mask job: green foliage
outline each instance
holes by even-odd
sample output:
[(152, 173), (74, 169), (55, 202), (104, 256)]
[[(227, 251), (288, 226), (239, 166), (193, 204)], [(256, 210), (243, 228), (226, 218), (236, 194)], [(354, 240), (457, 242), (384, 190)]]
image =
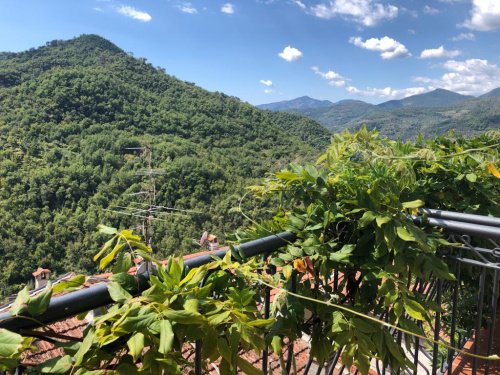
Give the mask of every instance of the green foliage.
[[(388, 140), (364, 128), (353, 134), (346, 132), (335, 136), (326, 153), (319, 158), (317, 165), (293, 165), (251, 189), (260, 197), (277, 197), (280, 203), (273, 223), (266, 222), (249, 231), (247, 238), (254, 231), (261, 234), (264, 227), (270, 231), (288, 230), (297, 234), (298, 239), (270, 261), (286, 270), (283, 282), (288, 282), (291, 267), (308, 276), (299, 278), (297, 294), (316, 300), (351, 306), (356, 312), (377, 317), (384, 316), (388, 322), (415, 333), (424, 333), (414, 322), (429, 323), (438, 306), (428, 302), (411, 287), (415, 279), (428, 280), (433, 274), (445, 279), (453, 279), (444, 261), (437, 252), (439, 246), (447, 243), (440, 232), (418, 227), (409, 216), (422, 206), (498, 216), (500, 212), (500, 183), (493, 167), (498, 161), (500, 133), (492, 132), (473, 139), (442, 137), (414, 144)], [(283, 317), (279, 324), (299, 328), (311, 336), (311, 351), (322, 363), (331, 352), (331, 341), (335, 349), (343, 346), (342, 363), (348, 366), (355, 364), (362, 373), (367, 373), (370, 358), (378, 358), (395, 370), (413, 366), (393, 337), (378, 324), (361, 319), (355, 315), (335, 310), (334, 306), (283, 295), (275, 302), (275, 312), (279, 311)], [(337, 290), (333, 286), (332, 276), (335, 269), (341, 274)], [(311, 311), (311, 324), (304, 324), (301, 311)], [(274, 282), (279, 282), (281, 276), (277, 275)], [(405, 341), (412, 342), (411, 334)], [(287, 312), (293, 304), (293, 313)]]
[[(237, 203), (246, 186), (269, 171), (284, 167), (291, 161), (313, 160), (328, 141), (329, 133), (317, 123), (299, 116), (268, 114), (223, 93), (212, 93), (168, 75), (141, 59), (135, 59), (108, 41), (97, 36), (87, 35), (68, 41), (53, 41), (43, 47), (19, 53), (3, 54), (0, 60), (0, 212), (0, 255), (4, 262), (0, 275), (0, 298), (18, 291), (38, 266), (49, 267), (56, 275), (70, 270), (84, 273), (97, 272), (91, 258), (102, 237), (94, 231), (99, 222), (118, 227), (132, 227), (139, 219), (104, 211), (119, 206), (139, 205), (141, 196), (131, 198), (127, 195), (144, 189), (140, 179), (136, 174), (144, 165), (144, 161), (127, 148), (150, 144), (153, 150), (153, 166), (165, 172), (156, 178), (157, 205), (199, 211), (203, 214), (167, 215), (154, 222), (154, 247), (160, 257), (195, 250), (191, 238), (197, 239), (206, 229), (222, 238), (245, 223), (240, 214), (229, 212)], [(254, 205), (247, 208), (256, 214), (263, 210)]]
[(4, 371), (15, 368), (17, 365), (17, 359), (23, 351), (29, 348), (31, 343), (32, 339), (23, 337), (20, 335), (1, 328), (0, 329), (0, 371)]
[[(452, 281), (453, 277), (437, 250), (439, 246), (448, 244), (438, 230), (419, 228), (410, 217), (412, 213), (438, 197), (441, 203), (432, 207), (447, 209), (467, 204), (469, 212), (498, 214), (499, 174), (497, 170), (499, 133), (492, 133), (473, 139), (440, 138), (416, 144), (398, 142), (378, 137), (377, 133), (363, 129), (357, 133), (336, 135), (326, 153), (319, 158), (317, 165), (293, 165), (252, 188), (256, 195), (274, 197), (279, 206), (273, 219), (236, 235), (241, 241), (269, 231), (290, 230), (297, 234), (297, 240), (268, 260), (282, 272), (267, 274), (259, 271), (270, 266), (256, 259), (234, 262), (229, 251), (224, 258), (194, 269), (186, 269), (182, 259), (170, 258), (166, 265), (152, 259), (150, 250), (132, 231), (100, 226), (100, 232), (111, 237), (94, 257), (102, 268), (112, 266), (115, 271), (107, 287), (114, 302), (86, 331), (83, 341), (66, 348), (63, 355), (39, 366), (40, 372), (75, 373), (112, 369), (120, 373), (184, 373), (191, 368), (182, 353), (188, 343), (202, 342), (202, 363), (206, 371), (209, 363), (220, 360), (220, 374), (233, 374), (237, 367), (249, 374), (260, 374), (258, 370), (238, 355), (239, 349), (259, 352), (267, 346), (282, 357), (284, 341), (297, 339), (305, 333), (311, 337), (311, 353), (320, 363), (327, 360), (333, 350), (343, 348), (341, 360), (348, 367), (355, 365), (363, 375), (369, 372), (371, 358), (377, 358), (395, 371), (414, 368), (397, 339), (375, 318), (382, 317), (385, 323), (404, 329), (404, 344), (411, 345), (414, 334), (424, 335), (429, 329), (434, 313), (441, 308), (411, 287), (416, 278), (426, 281), (433, 275)], [(127, 273), (132, 258), (139, 255), (153, 264), (148, 288), (137, 296), (136, 280)], [(273, 300), (271, 319), (265, 319), (259, 307), (263, 292), (255, 284), (268, 285), (278, 288)], [(43, 312), (39, 297), (31, 298), (25, 290), (19, 295), (14, 311)], [(16, 364), (23, 342), (16, 336), (0, 357), (5, 367)], [(338, 286), (334, 287), (332, 278), (335, 271), (339, 272)], [(298, 290), (293, 294), (285, 291), (293, 285)], [(242, 259), (235, 251), (234, 258)]]

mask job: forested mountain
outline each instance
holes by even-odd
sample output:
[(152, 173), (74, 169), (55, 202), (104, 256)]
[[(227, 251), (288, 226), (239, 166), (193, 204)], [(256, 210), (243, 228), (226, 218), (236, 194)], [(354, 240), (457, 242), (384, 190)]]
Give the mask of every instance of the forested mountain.
[(463, 95), (444, 89), (435, 89), (435, 90), (422, 94), (414, 95), (398, 100), (393, 100), (378, 104), (377, 107), (390, 109), (408, 107), (444, 107), (460, 103), (475, 98), (472, 96)]
[(494, 89), (487, 93), (480, 96), (479, 98), (496, 97), (500, 97), (500, 87), (495, 89)]
[(338, 132), (344, 129), (356, 130), (365, 122), (370, 129), (377, 128), (381, 134), (389, 137), (406, 139), (414, 137), (420, 133), (426, 136), (441, 134), (454, 130), (459, 134), (476, 134), (488, 129), (500, 129), (500, 88), (499, 88), (477, 98), (466, 96), (440, 89), (424, 94), (412, 96), (401, 100), (394, 100), (375, 105), (369, 104), (362, 101), (344, 100), (327, 107), (311, 109), (294, 109), (289, 111), (302, 114), (317, 121), (333, 132)]
[(311, 98), (307, 96), (303, 96), (295, 99), (288, 100), (266, 104), (256, 106), (260, 109), (276, 111), (283, 111), (304, 110), (318, 108), (324, 108), (333, 105), (332, 101), (324, 100), (319, 100)]
[(317, 121), (333, 132), (343, 130), (345, 124), (353, 120), (361, 118), (370, 113), (378, 110), (376, 106), (362, 101), (352, 100), (345, 100), (338, 102), (329, 107), (303, 110), (297, 110), (294, 112), (302, 114)]
[[(198, 238), (204, 229), (221, 236), (242, 224), (242, 214), (233, 211), (246, 187), (257, 177), (295, 161), (313, 160), (328, 141), (329, 133), (316, 122), (295, 114), (265, 112), (219, 92), (212, 93), (168, 75), (161, 69), (155, 68), (144, 59), (133, 58), (109, 41), (94, 35), (85, 35), (69, 41), (52, 41), (43, 47), (19, 53), (0, 53), (0, 213), (0, 256), (2, 260), (0, 275), (1, 294), (10, 293), (29, 278), (37, 266), (47, 267), (58, 273), (68, 270), (93, 270), (92, 256), (101, 242), (95, 230), (99, 223), (121, 227), (135, 226), (140, 218), (104, 211), (109, 208), (125, 212), (127, 207), (138, 207), (143, 199), (140, 195), (128, 195), (143, 190), (143, 180), (135, 174), (146, 165), (135, 151), (126, 149), (152, 145), (154, 166), (163, 172), (156, 177), (157, 205), (201, 211), (187, 216), (164, 215), (154, 225), (154, 249), (161, 249), (160, 255), (192, 250), (192, 238)], [(259, 204), (244, 203), (249, 215), (255, 214)]]

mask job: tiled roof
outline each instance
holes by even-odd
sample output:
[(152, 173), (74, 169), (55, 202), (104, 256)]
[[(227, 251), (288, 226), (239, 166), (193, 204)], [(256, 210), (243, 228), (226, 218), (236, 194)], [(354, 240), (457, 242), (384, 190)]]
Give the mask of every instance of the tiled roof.
[[(56, 346), (48, 341), (36, 339), (33, 344), (37, 350), (29, 350), (24, 352), (21, 361), (24, 366), (32, 366), (37, 365), (55, 357), (63, 355), (64, 353), (63, 349), (54, 347)], [(83, 338), (83, 330), (88, 326), (88, 322), (85, 320), (80, 320), (74, 317), (68, 319), (50, 324), (45, 331), (49, 332), (52, 331), (58, 334), (79, 339)], [(67, 341), (68, 340), (57, 340), (59, 341)]]

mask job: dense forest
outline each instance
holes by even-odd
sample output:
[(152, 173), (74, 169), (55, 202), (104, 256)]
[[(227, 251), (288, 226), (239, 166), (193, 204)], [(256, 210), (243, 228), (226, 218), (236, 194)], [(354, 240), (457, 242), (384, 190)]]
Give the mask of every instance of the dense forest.
[[(153, 151), (152, 165), (163, 172), (155, 177), (158, 205), (199, 211), (183, 215), (164, 215), (155, 223), (153, 248), (160, 249), (159, 256), (197, 250), (192, 241), (206, 229), (222, 237), (243, 224), (242, 215), (234, 210), (247, 186), (267, 172), (282, 168), (292, 161), (314, 160), (329, 141), (329, 132), (316, 122), (295, 114), (266, 112), (221, 93), (212, 93), (168, 75), (163, 69), (155, 68), (144, 59), (136, 59), (108, 41), (95, 35), (85, 35), (69, 41), (52, 41), (43, 47), (20, 53), (0, 53), (0, 253), (3, 263), (0, 273), (1, 297), (19, 289), (37, 266), (48, 267), (57, 274), (69, 270), (95, 272), (91, 258), (101, 240), (95, 230), (99, 223), (120, 227), (134, 227), (139, 219), (105, 210), (139, 205), (144, 199), (139, 195), (129, 195), (143, 190), (144, 180), (136, 174), (146, 165), (136, 151), (126, 149), (150, 145)], [(257, 203), (249, 203), (244, 207), (251, 214), (265, 210)]]

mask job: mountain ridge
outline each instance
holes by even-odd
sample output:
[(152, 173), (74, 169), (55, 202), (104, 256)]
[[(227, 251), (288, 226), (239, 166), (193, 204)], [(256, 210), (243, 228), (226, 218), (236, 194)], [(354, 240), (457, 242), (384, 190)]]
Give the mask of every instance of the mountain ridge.
[(290, 100), (286, 100), (278, 102), (266, 104), (258, 105), (255, 107), (265, 110), (284, 111), (292, 109), (307, 109), (327, 107), (334, 104), (328, 100), (322, 100), (314, 99), (308, 96), (303, 96)]
[(384, 136), (408, 138), (414, 137), (419, 133), (430, 136), (447, 132), (454, 129), (461, 134), (473, 134), (489, 129), (500, 128), (499, 110), (500, 104), (500, 87), (476, 98), (459, 94), (443, 89), (437, 89), (428, 93), (416, 95), (400, 100), (393, 100), (375, 105), (357, 100), (342, 100), (328, 107), (309, 109), (290, 109), (289, 111), (299, 113), (317, 121), (334, 133), (345, 129), (356, 130), (361, 124), (365, 123), (371, 128), (377, 128)]

